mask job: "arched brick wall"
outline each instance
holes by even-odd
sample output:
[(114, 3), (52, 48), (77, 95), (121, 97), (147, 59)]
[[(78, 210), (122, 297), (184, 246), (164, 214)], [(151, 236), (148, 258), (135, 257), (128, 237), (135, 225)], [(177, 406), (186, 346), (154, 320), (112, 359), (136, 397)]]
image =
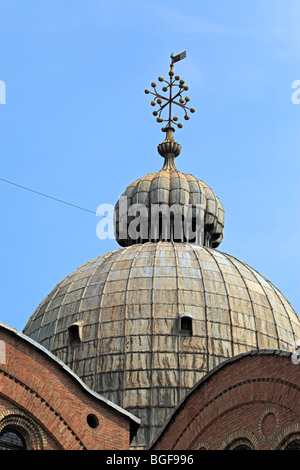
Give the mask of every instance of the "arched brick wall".
[(251, 449), (267, 449), (284, 448), (284, 443), (300, 435), (300, 365), (292, 364), (291, 353), (269, 350), (243, 354), (225, 362), (212, 371), (198, 383), (177, 408), (171, 418), (167, 423), (151, 448), (156, 450), (177, 449), (231, 449), (237, 446), (247, 446)]
[(4, 360), (0, 362), (0, 432), (8, 425), (22, 432), (28, 449), (99, 450), (129, 450), (131, 435), (138, 427), (138, 420), (130, 414), (99, 396), (87, 388), (74, 373), (55, 357), (28, 338), (12, 329), (0, 324), (0, 340), (5, 346), (5, 353)]
[(20, 431), (25, 440), (26, 444), (26, 448), (29, 450), (42, 450), (47, 447), (47, 438), (45, 433), (43, 429), (27, 414), (17, 408), (7, 408), (0, 412), (0, 433), (7, 427), (13, 428)]
[[(6, 372), (1, 374), (0, 379), (2, 394), (5, 390), (5, 398), (22, 410), (26, 410), (27, 415), (32, 416), (35, 420), (54, 440), (59, 448), (67, 450), (85, 450), (85, 446), (78, 436), (81, 430), (80, 427), (74, 431), (71, 426), (74, 419), (74, 412), (65, 405), (65, 414), (69, 417), (65, 418), (57, 411), (63, 404), (62, 399), (56, 393), (51, 390), (50, 386), (46, 384), (42, 384), (42, 380), (33, 375), (29, 376), (25, 384), (15, 377)], [(22, 371), (20, 366), (14, 362), (13, 367), (14, 374), (18, 377)], [(56, 403), (55, 409), (51, 404), (54, 400)], [(38, 393), (42, 388), (43, 394)], [(34, 389), (32, 382), (35, 382)]]

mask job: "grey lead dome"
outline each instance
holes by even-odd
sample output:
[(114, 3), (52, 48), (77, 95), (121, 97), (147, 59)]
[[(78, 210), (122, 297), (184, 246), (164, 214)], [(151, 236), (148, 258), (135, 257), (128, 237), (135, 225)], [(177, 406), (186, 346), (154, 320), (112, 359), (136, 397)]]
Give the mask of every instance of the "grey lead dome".
[[(260, 349), (294, 350), (294, 341), (300, 337), (300, 319), (281, 292), (251, 267), (231, 256), (214, 249), (222, 242), (224, 225), (224, 210), (220, 201), (209, 186), (191, 175), (183, 174), (176, 169), (175, 160), (182, 148), (174, 139), (174, 129), (167, 127), (165, 141), (158, 146), (159, 153), (164, 159), (163, 168), (157, 173), (151, 173), (129, 185), (124, 194), (126, 201), (125, 220), (133, 204), (141, 204), (148, 208), (153, 204), (179, 205), (180, 209), (186, 204), (202, 206), (204, 236), (201, 244), (182, 238), (178, 243), (171, 234), (170, 240), (163, 240), (163, 232), (158, 231), (158, 239), (154, 240), (147, 235), (141, 240), (128, 236), (120, 239), (119, 235), (124, 215), (117, 202), (115, 213), (116, 238), (122, 248), (99, 257), (83, 265), (57, 285), (37, 308), (25, 327), (24, 332), (53, 353), (66, 364), (92, 389), (141, 419), (142, 424), (132, 443), (133, 449), (145, 449), (155, 437), (178, 403), (199, 380), (221, 362), (238, 354)], [(181, 227), (187, 221), (183, 217), (179, 219)]]
[[(300, 324), (298, 316), (281, 292), (251, 267), (231, 256), (213, 249), (188, 243), (163, 242), (153, 243), (149, 242), (118, 249), (88, 262), (67, 277), (55, 287), (34, 312), (24, 329), (24, 333), (40, 343), (68, 365), (89, 387), (141, 419), (142, 425), (132, 444), (132, 448), (144, 448), (155, 436), (176, 405), (193, 386), (209, 371), (227, 358), (255, 349), (270, 349), (293, 350), (295, 338), (300, 338)], [(78, 331), (74, 341), (73, 330)]]

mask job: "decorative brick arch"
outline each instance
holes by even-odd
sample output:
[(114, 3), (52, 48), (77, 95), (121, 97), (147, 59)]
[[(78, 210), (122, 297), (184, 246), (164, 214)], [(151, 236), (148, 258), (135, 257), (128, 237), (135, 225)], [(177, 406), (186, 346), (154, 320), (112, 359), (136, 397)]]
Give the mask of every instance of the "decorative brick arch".
[(49, 450), (122, 450), (129, 449), (131, 441), (140, 425), (140, 420), (128, 412), (93, 391), (82, 381), (61, 361), (44, 348), (15, 330), (0, 322), (0, 341), (5, 347), (5, 355), (2, 355), (0, 363), (0, 429), (14, 429), (24, 437), (27, 448)]
[(194, 450), (209, 450), (210, 448), (210, 447), (209, 443), (205, 442), (206, 441), (202, 441), (198, 443)]
[(8, 426), (19, 431), (22, 435), (26, 443), (27, 450), (42, 450), (45, 446), (45, 434), (43, 430), (37, 423), (21, 410), (16, 408), (9, 408), (0, 412), (0, 433)]
[(293, 425), (287, 426), (286, 426), (273, 442), (271, 448), (273, 450), (284, 450), (286, 446), (294, 440), (300, 440), (300, 423), (294, 423)]
[[(76, 434), (56, 409), (36, 391), (31, 388), (28, 383), (26, 385), (16, 378), (5, 372), (0, 371), (3, 375), (1, 379), (2, 386), (5, 391), (4, 396), (21, 409), (27, 414), (31, 413), (35, 421), (44, 429), (48, 431), (60, 449), (65, 449), (79, 450), (86, 449), (84, 445)], [(63, 405), (62, 401), (51, 389), (47, 384), (43, 384), (43, 392), (44, 396), (51, 396), (51, 401), (56, 401), (56, 405)], [(17, 373), (18, 364), (14, 364), (14, 369)], [(37, 378), (33, 377), (30, 379), (35, 383)], [(0, 395), (4, 394), (0, 390)], [(47, 393), (48, 388), (49, 392)]]
[[(280, 378), (271, 378), (262, 377), (260, 378), (252, 379), (239, 382), (212, 396), (196, 414), (192, 417), (184, 430), (176, 437), (176, 449), (183, 449), (186, 444), (186, 434), (188, 434), (190, 442), (188, 449), (194, 449), (197, 444), (199, 437), (203, 440), (203, 433), (209, 429), (218, 427), (217, 421), (223, 417), (229, 422), (233, 423), (238, 410), (249, 407), (249, 405), (264, 404), (268, 407), (262, 412), (262, 417), (269, 413), (269, 403), (275, 404), (279, 401), (280, 404), (281, 397), (289, 397), (292, 384), (284, 381)], [(253, 449), (260, 448), (256, 435), (253, 432), (249, 440)], [(235, 422), (236, 429), (235, 434), (243, 436), (244, 430), (239, 428), (239, 423)], [(259, 425), (258, 418), (257, 420), (256, 429)], [(276, 395), (273, 394), (275, 388), (277, 392)], [(298, 392), (300, 398), (300, 389)]]
[(224, 440), (220, 445), (218, 450), (223, 450), (227, 449), (231, 450), (236, 447), (240, 445), (244, 445), (248, 446), (252, 450), (259, 450), (260, 448), (258, 440), (255, 434), (251, 431), (247, 429), (242, 428), (237, 431), (230, 433)]
[[(242, 444), (248, 442), (253, 449), (264, 449), (277, 448), (282, 442), (286, 442), (290, 435), (300, 432), (296, 424), (300, 422), (300, 365), (293, 364), (291, 357), (292, 353), (275, 350), (260, 350), (246, 353), (225, 361), (201, 379), (180, 403), (150, 447), (151, 450), (188, 450), (204, 448), (199, 445), (205, 441), (210, 449), (229, 448), (233, 442)], [(290, 434), (282, 432), (286, 428)]]

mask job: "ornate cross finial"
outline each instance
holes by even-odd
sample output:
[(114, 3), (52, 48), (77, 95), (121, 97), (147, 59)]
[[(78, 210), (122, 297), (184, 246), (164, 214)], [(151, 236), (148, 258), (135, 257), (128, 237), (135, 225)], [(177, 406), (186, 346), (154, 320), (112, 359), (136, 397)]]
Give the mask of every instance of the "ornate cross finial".
[[(145, 91), (146, 94), (151, 94), (156, 97), (151, 101), (151, 105), (154, 106), (159, 105), (159, 109), (154, 111), (152, 115), (157, 116), (157, 123), (167, 122), (167, 125), (161, 129), (164, 131), (174, 125), (180, 128), (184, 127), (182, 123), (177, 123), (179, 118), (176, 115), (172, 116), (172, 105), (176, 105), (180, 107), (184, 110), (184, 119), (189, 120), (188, 110), (192, 113), (194, 113), (196, 109), (187, 107), (187, 103), (191, 100), (187, 95), (184, 99), (181, 94), (189, 89), (188, 87), (183, 79), (181, 79), (179, 75), (174, 75), (174, 63), (181, 60), (186, 57), (186, 52), (174, 56), (171, 54), (170, 72), (169, 70), (170, 81), (165, 80), (162, 76), (158, 77), (158, 82), (164, 82), (166, 85), (162, 87), (162, 91), (169, 94), (165, 96), (156, 91), (157, 84), (154, 82), (150, 83), (154, 90), (154, 93), (147, 89)], [(169, 106), (167, 120), (162, 118), (162, 111)], [(178, 91), (173, 95), (173, 89), (178, 86)]]

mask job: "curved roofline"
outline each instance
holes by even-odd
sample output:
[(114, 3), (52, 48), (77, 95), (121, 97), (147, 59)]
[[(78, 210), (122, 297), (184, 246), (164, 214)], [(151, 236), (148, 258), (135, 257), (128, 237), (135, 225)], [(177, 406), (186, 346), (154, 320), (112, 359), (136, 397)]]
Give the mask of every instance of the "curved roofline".
[(220, 363), (216, 367), (205, 374), (188, 392), (178, 404), (177, 404), (172, 413), (162, 426), (159, 432), (156, 436), (152, 441), (148, 447), (149, 450), (165, 432), (167, 428), (170, 423), (174, 418), (181, 410), (189, 399), (193, 392), (207, 381), (220, 370), (232, 363), (238, 361), (247, 356), (262, 355), (274, 355), (279, 356), (290, 357), (293, 353), (292, 351), (288, 351), (276, 349), (262, 349), (260, 350), (253, 350), (245, 352), (227, 359)]
[(52, 360), (59, 366), (68, 374), (88, 393), (101, 402), (113, 408), (117, 411), (126, 416), (140, 427), (141, 420), (127, 411), (104, 397), (91, 389), (61, 360), (44, 347), (29, 337), (10, 326), (5, 324), (0, 321), (0, 329), (2, 328), (12, 334), (16, 336), (20, 339), (28, 343)]
[[(222, 255), (227, 256), (237, 261), (256, 273), (264, 279), (268, 283), (279, 292), (292, 309), (297, 315), (299, 318), (299, 314), (298, 314), (289, 300), (279, 288), (268, 278), (263, 274), (256, 269), (252, 267), (249, 263), (242, 260), (228, 253), (217, 248), (207, 247), (198, 244), (194, 244), (190, 242), (172, 242), (175, 244), (195, 246), (198, 248), (219, 253)], [(118, 247), (108, 252), (98, 256), (86, 262), (79, 266), (66, 276), (55, 284), (50, 290), (49, 294), (48, 293), (44, 299), (42, 299), (28, 319), (24, 328), (24, 330), (41, 305), (44, 301), (52, 291), (69, 277), (82, 269), (85, 269), (86, 265), (94, 262), (100, 258), (105, 257), (106, 258), (120, 250), (124, 250), (132, 248), (133, 246), (137, 247), (139, 245), (146, 245), (154, 242), (149, 242), (141, 243), (133, 245)], [(157, 244), (164, 243), (172, 243), (170, 242), (158, 241)]]

